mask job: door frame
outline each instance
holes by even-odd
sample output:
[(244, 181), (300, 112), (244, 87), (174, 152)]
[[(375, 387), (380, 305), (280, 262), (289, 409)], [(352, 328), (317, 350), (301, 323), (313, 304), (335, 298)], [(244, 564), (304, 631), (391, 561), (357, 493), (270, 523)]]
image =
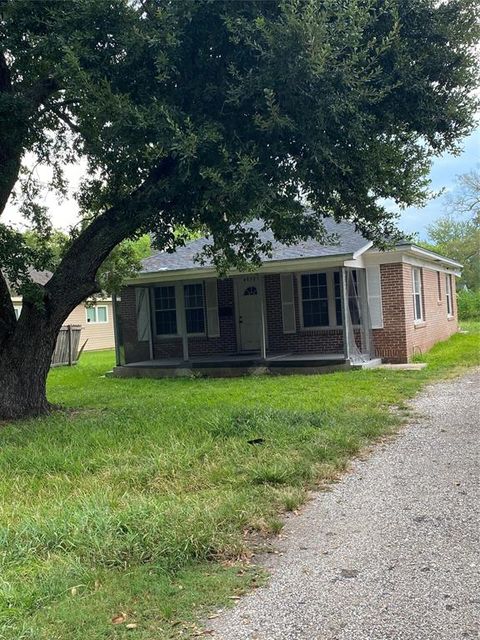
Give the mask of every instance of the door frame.
[[(265, 284), (264, 275), (256, 273), (258, 274), (243, 274), (233, 278), (234, 284), (235, 316), (236, 339), (237, 345), (237, 351), (240, 353), (248, 353), (248, 351), (242, 351), (239, 316), (240, 316), (240, 304), (239, 300), (240, 296), (239, 294), (241, 278), (246, 276), (253, 275), (258, 279), (259, 285), (260, 309), (264, 319), (265, 343), (266, 350), (268, 347), (268, 329), (266, 307)], [(261, 352), (262, 348), (261, 333), (260, 335), (260, 344), (259, 351)]]

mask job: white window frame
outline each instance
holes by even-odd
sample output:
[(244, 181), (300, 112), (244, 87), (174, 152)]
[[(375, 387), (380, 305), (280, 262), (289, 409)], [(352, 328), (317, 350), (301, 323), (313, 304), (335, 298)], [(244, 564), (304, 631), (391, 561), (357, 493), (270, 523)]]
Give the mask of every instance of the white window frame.
[(442, 294), (441, 277), (441, 273), (440, 271), (436, 271), (437, 281), (437, 299), (438, 303), (441, 303), (442, 299)]
[[(425, 322), (424, 314), (423, 297), (422, 269), (423, 268), (414, 266), (412, 268), (412, 294), (413, 310), (414, 324), (419, 324)], [(416, 300), (418, 296), (420, 303), (420, 317), (417, 316), (417, 309)], [(417, 288), (417, 283), (418, 285), (418, 291)]]
[[(102, 324), (108, 324), (109, 320), (108, 307), (107, 305), (99, 304), (95, 304), (93, 305), (89, 305), (85, 307), (86, 323), (87, 325)], [(98, 316), (97, 309), (104, 308), (105, 310), (105, 320), (98, 320)], [(88, 311), (93, 309), (95, 312), (95, 320), (88, 320)]]
[(446, 280), (446, 296), (447, 313), (447, 317), (450, 318), (454, 316), (453, 303), (453, 299), (452, 290), (453, 292), (452, 283), (452, 274), (447, 273), (445, 274)]
[[(336, 306), (335, 297), (334, 272), (337, 271), (340, 273), (340, 283), (341, 281), (341, 267), (335, 267), (330, 269), (314, 270), (296, 273), (297, 281), (297, 285), (300, 327), (301, 331), (308, 332), (313, 331), (317, 332), (319, 331), (342, 330), (343, 326), (336, 323)], [(329, 322), (328, 325), (311, 326), (307, 327), (304, 326), (303, 307), (303, 300), (301, 279), (303, 275), (310, 275), (312, 274), (326, 274), (327, 291), (328, 313)]]
[[(207, 333), (206, 310), (205, 285), (204, 281), (196, 279), (185, 281), (169, 283), (157, 283), (152, 288), (152, 311), (155, 337), (159, 340), (177, 338), (181, 338), (183, 334), (183, 328), (186, 328), (186, 318), (185, 307), (184, 286), (189, 285), (200, 284), (202, 287), (204, 326), (204, 331), (196, 333), (185, 333), (189, 337), (206, 337)], [(158, 334), (157, 329), (155, 299), (155, 288), (174, 287), (175, 291), (175, 306), (177, 333), (173, 334)]]
[[(182, 282), (181, 285), (182, 289), (183, 311), (185, 326), (187, 326), (186, 317), (185, 294), (185, 286), (192, 285), (201, 285), (202, 289), (202, 297), (203, 305), (202, 309), (203, 313), (203, 322), (204, 328), (203, 332), (199, 332), (191, 333), (187, 332), (187, 336), (191, 337), (200, 336), (206, 336), (207, 327), (206, 324), (206, 309), (205, 286), (203, 280), (196, 280), (194, 281)], [(194, 308), (200, 308), (198, 307), (191, 307)], [(177, 297), (178, 300), (178, 294)]]

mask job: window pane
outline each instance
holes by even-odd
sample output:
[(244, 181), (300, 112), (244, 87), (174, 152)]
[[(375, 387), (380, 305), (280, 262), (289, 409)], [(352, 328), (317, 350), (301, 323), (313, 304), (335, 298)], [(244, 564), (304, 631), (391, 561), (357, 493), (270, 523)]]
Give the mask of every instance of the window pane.
[(102, 306), (100, 306), (96, 308), (97, 314), (97, 322), (102, 323), (103, 321), (103, 323), (107, 322), (107, 312), (106, 307)]
[(157, 310), (176, 309), (175, 298), (175, 286), (167, 286), (163, 287), (155, 287), (155, 309)]
[(337, 326), (342, 326), (342, 312), (341, 291), (341, 287), (340, 272), (334, 272), (333, 277), (334, 275), (334, 286), (335, 304), (335, 308), (336, 322)]
[(421, 302), (421, 297), (418, 293), (415, 296), (415, 319), (419, 321), (422, 317)]
[(185, 309), (192, 308), (203, 308), (203, 288), (202, 284), (191, 284), (184, 286), (185, 304)]
[(156, 330), (157, 335), (177, 335), (176, 305), (175, 290), (175, 286), (164, 286), (154, 288)]
[(328, 326), (329, 322), (328, 315), (328, 300), (308, 301), (309, 300), (303, 302), (303, 322), (305, 327)]
[(158, 335), (176, 335), (177, 333), (176, 310), (167, 310), (165, 311), (156, 311), (156, 326)]
[(187, 333), (203, 333), (205, 328), (204, 323), (204, 312), (202, 307), (198, 309), (186, 309), (186, 321)]
[(96, 322), (96, 309), (93, 307), (87, 307), (86, 309), (86, 313), (87, 323), (93, 322), (92, 323)]

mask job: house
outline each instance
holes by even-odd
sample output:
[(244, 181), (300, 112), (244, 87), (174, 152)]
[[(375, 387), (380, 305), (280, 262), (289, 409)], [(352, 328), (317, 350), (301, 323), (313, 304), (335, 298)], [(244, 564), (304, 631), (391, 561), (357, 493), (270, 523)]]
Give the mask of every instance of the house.
[[(80, 346), (85, 345), (85, 350), (91, 350), (112, 349), (114, 346), (114, 331), (113, 320), (112, 301), (110, 297), (100, 299), (80, 304), (74, 309), (65, 321), (64, 325), (74, 325), (82, 327), (80, 339)], [(43, 285), (47, 283), (51, 276), (51, 272), (45, 271), (40, 272), (30, 269), (29, 273), (32, 280), (37, 283)], [(12, 301), (17, 318), (19, 317), (22, 306), (22, 297), (18, 295), (12, 290)]]
[(229, 277), (219, 278), (212, 265), (201, 266), (195, 258), (207, 241), (203, 239), (194, 241), (173, 253), (159, 252), (146, 259), (136, 278), (129, 281), (115, 302), (117, 367), (113, 370), (116, 376), (140, 376), (189, 375), (193, 372), (216, 375), (233, 375), (256, 371), (283, 372), (329, 370), (334, 367), (367, 366), (380, 362), (406, 363), (416, 354), (425, 352), (437, 342), (447, 338), (458, 329), (454, 282), (462, 265), (408, 242), (402, 242), (389, 251), (379, 251), (358, 232), (352, 223), (326, 220), (326, 231), (339, 239), (335, 245), (323, 245), (313, 239), (290, 246), (274, 241), (271, 231), (262, 231), (261, 221), (254, 222), (262, 238), (273, 242), (273, 252), (255, 273), (232, 273)]

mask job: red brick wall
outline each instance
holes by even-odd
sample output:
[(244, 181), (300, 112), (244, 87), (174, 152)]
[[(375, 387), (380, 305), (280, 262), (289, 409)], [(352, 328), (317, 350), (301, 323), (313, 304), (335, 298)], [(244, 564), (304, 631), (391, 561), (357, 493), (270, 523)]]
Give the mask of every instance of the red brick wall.
[(266, 315), (268, 334), (268, 348), (270, 353), (312, 353), (343, 354), (343, 333), (341, 329), (301, 330), (299, 314), (299, 295), (297, 278), (294, 276), (294, 287), (296, 322), (297, 333), (293, 334), (283, 334), (280, 281), (280, 275), (265, 275)]
[[(194, 356), (214, 354), (233, 354), (237, 352), (234, 296), (233, 281), (229, 279), (217, 280), (217, 288), (220, 330), (220, 336), (216, 338), (205, 336), (188, 338), (188, 348), (190, 356)], [(154, 358), (183, 357), (182, 338), (163, 339), (155, 336), (154, 341)]]
[(383, 329), (373, 329), (373, 335), (375, 355), (389, 362), (396, 363), (406, 362), (407, 356), (407, 345), (405, 315), (405, 294), (407, 265), (400, 263), (380, 265), (382, 297), (383, 317)]
[(135, 287), (126, 287), (122, 289), (118, 303), (118, 314), (120, 321), (125, 353), (125, 359), (126, 363), (140, 361), (149, 360), (150, 356), (149, 341), (138, 342), (137, 337), (137, 329), (136, 308)]
[[(425, 323), (415, 325), (413, 317), (412, 276), (412, 266), (401, 263), (380, 265), (384, 327), (373, 331), (375, 355), (389, 362), (406, 363), (415, 353), (424, 352), (437, 342), (447, 338), (458, 329), (455, 293), (455, 278), (452, 277), (454, 314), (453, 319), (447, 319), (445, 289), (445, 274), (441, 273), (442, 299), (438, 301), (436, 271), (426, 268), (422, 272)], [(343, 353), (343, 334), (341, 329), (302, 330), (300, 324), (297, 278), (294, 278), (294, 289), (297, 332), (293, 334), (283, 334), (280, 286), (280, 275), (265, 275), (266, 315), (268, 333), (267, 346), (269, 353)], [(218, 280), (218, 294), (220, 333), (219, 338), (199, 337), (189, 337), (189, 354), (193, 356), (213, 354), (232, 354), (237, 352), (234, 291), (232, 279)], [(125, 350), (126, 362), (149, 360), (149, 342), (137, 342), (134, 287), (126, 287), (122, 292), (119, 306)], [(162, 339), (155, 337), (154, 342), (154, 358), (182, 357), (182, 338)]]
[(406, 265), (408, 272), (409, 291), (406, 296), (407, 342), (407, 353), (409, 358), (419, 353), (423, 353), (428, 350), (439, 341), (445, 340), (458, 330), (458, 323), (455, 290), (455, 277), (452, 275), (452, 292), (453, 314), (451, 318), (447, 317), (446, 285), (446, 273), (440, 273), (441, 299), (438, 299), (438, 290), (437, 271), (424, 267), (422, 269), (422, 283), (424, 318), (424, 323), (414, 324), (412, 289), (412, 269), (411, 265)]
[(435, 270), (422, 267), (422, 281), (424, 316), (424, 322), (415, 325), (414, 319), (412, 273), (412, 266), (405, 263), (381, 264), (381, 276), (384, 328), (373, 330), (376, 355), (388, 362), (397, 363), (407, 362), (413, 355), (427, 351), (437, 342), (446, 339), (458, 330), (455, 294), (455, 278), (452, 276), (452, 286), (454, 313), (453, 318), (447, 318), (447, 312), (445, 292), (445, 273), (440, 274), (442, 294), (441, 301), (438, 300), (437, 274)]

